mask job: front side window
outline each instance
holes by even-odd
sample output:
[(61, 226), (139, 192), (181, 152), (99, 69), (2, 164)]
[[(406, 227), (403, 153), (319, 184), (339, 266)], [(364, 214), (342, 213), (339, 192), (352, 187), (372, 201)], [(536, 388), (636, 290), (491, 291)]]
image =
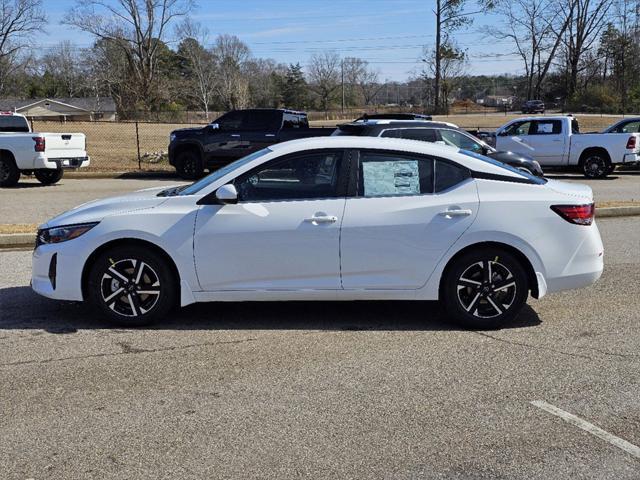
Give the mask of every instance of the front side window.
[(276, 130), (279, 128), (280, 118), (280, 113), (276, 111), (264, 110), (253, 110), (244, 112), (244, 118), (241, 127), (242, 130), (253, 131), (267, 131)]
[(399, 138), (430, 142), (434, 142), (438, 140), (434, 129), (422, 128), (407, 128), (403, 129), (390, 129), (382, 132), (381, 137)]
[(562, 122), (559, 120), (547, 120), (543, 121), (538, 121), (534, 122), (533, 132), (530, 132), (530, 134), (539, 135), (543, 135), (560, 134), (562, 130)]
[(528, 135), (531, 127), (531, 121), (524, 122), (517, 122), (510, 125), (504, 130), (506, 136), (519, 136)]
[(338, 197), (338, 181), (343, 152), (310, 152), (272, 161), (238, 177), (234, 182), (239, 195), (239, 201), (248, 202), (298, 200)]
[(439, 132), (442, 139), (447, 145), (479, 153), (483, 153), (483, 145), (479, 142), (468, 136), (458, 131), (445, 129), (441, 129)]
[(219, 126), (220, 131), (237, 131), (241, 128), (244, 116), (242, 111), (232, 111), (220, 117), (216, 122)]
[(358, 195), (364, 197), (401, 196), (406, 196), (433, 193), (433, 160), (416, 156), (391, 153), (362, 152), (360, 157), (358, 191)]

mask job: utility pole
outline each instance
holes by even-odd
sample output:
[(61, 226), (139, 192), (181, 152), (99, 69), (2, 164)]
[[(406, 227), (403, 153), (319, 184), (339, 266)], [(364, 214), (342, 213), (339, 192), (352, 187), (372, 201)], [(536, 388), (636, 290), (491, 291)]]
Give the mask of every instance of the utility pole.
[(344, 59), (341, 59), (341, 86), (342, 94), (341, 109), (342, 113), (344, 113), (345, 103), (345, 95), (344, 74)]

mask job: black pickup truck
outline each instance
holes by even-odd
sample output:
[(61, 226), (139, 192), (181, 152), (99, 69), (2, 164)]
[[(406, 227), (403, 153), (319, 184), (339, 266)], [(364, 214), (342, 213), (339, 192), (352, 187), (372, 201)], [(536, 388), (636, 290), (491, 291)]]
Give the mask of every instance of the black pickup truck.
[(182, 129), (171, 132), (168, 151), (170, 164), (174, 166), (181, 178), (192, 179), (202, 176), (205, 169), (212, 171), (237, 159), (275, 143), (307, 137), (330, 136), (336, 128), (310, 128), (306, 113), (283, 109), (247, 109), (230, 111), (210, 124), (203, 127)]

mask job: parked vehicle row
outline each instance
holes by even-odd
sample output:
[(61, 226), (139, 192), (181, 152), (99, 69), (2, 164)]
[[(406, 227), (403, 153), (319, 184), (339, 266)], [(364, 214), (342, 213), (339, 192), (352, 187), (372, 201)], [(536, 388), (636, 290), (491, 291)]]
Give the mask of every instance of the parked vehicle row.
[(441, 300), (449, 318), (471, 328), (492, 328), (513, 321), (530, 294), (537, 299), (551, 292), (591, 285), (603, 270), (603, 247), (594, 219), (593, 195), (590, 187), (539, 178), (480, 154), (430, 142), (356, 136), (336, 136), (292, 141), (271, 145), (222, 168), (191, 185), (144, 190), (123, 196), (90, 202), (54, 218), (39, 228), (33, 259), (32, 286), (37, 293), (55, 299), (88, 302), (104, 317), (125, 325), (139, 325), (163, 319), (173, 306), (210, 301), (360, 300)]
[(604, 178), (613, 171), (617, 165), (640, 163), (640, 133), (628, 133), (624, 135), (617, 133), (594, 133), (580, 134), (578, 120), (572, 116), (564, 116), (526, 117), (513, 120), (500, 127), (496, 133), (496, 149), (529, 155), (545, 167), (577, 167), (586, 177), (591, 179)]
[(39, 133), (31, 132), (31, 126), (27, 119), (22, 115), (10, 112), (0, 112), (0, 187), (11, 187), (17, 184), (21, 175), (34, 175), (42, 184), (49, 185), (58, 182), (62, 177), (65, 169), (84, 167), (89, 166), (90, 160), (86, 151), (86, 139), (83, 133)]

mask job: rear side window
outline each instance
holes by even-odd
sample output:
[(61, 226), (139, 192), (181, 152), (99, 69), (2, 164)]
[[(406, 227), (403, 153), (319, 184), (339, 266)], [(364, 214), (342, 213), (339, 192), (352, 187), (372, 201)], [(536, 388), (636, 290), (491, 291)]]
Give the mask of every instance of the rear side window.
[(533, 127), (529, 134), (538, 135), (543, 135), (560, 134), (562, 130), (562, 122), (559, 120), (546, 120), (542, 121), (540, 120), (534, 122)]
[(362, 197), (407, 196), (433, 193), (433, 160), (417, 156), (392, 153), (362, 152), (360, 157), (358, 191), (358, 195)]
[(285, 112), (283, 116), (283, 124), (282, 128), (285, 130), (294, 129), (303, 129), (309, 127), (308, 122), (306, 115), (287, 113)]
[(405, 129), (391, 129), (383, 131), (381, 137), (399, 138), (430, 142), (434, 142), (438, 140), (436, 133), (434, 129), (420, 128), (407, 128)]
[(435, 192), (438, 193), (449, 189), (457, 185), (471, 176), (469, 170), (456, 164), (439, 160), (436, 160), (435, 165)]
[(29, 132), (29, 126), (27, 121), (24, 117), (11, 115), (0, 115), (0, 132)]

